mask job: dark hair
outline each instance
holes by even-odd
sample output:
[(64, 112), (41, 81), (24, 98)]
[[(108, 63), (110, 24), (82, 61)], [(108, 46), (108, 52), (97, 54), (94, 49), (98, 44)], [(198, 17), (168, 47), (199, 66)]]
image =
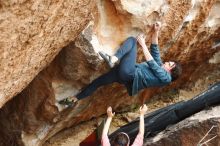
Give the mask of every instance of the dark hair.
[(170, 73), (171, 71), (171, 79), (172, 77), (171, 81), (175, 81), (177, 79), (179, 79), (177, 78), (181, 75), (182, 71), (182, 68), (179, 62), (173, 61), (175, 63), (175, 67), (171, 69)]
[(126, 134), (119, 132), (121, 133), (119, 133), (114, 137), (113, 138), (111, 141), (111, 146), (127, 146), (127, 145), (129, 142), (129, 137), (128, 139), (127, 135), (124, 135)]

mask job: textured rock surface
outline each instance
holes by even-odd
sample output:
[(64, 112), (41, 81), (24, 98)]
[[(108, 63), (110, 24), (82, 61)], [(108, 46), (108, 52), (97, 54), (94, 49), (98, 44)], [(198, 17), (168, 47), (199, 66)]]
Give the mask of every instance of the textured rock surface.
[(220, 108), (219, 106), (213, 108), (206, 111), (199, 112), (199, 113), (192, 116), (175, 125), (171, 126), (165, 130), (166, 131), (160, 133), (156, 136), (153, 138), (149, 139), (145, 139), (145, 143), (144, 146), (162, 146), (160, 145), (167, 146), (188, 146), (203, 145), (216, 146), (220, 145), (219, 137), (220, 137), (219, 133), (220, 123), (219, 118), (220, 120), (220, 116), (219, 112)]
[[(1, 54), (0, 57), (2, 71), (0, 77), (0, 106), (5, 103), (16, 94), (22, 92), (3, 107), (0, 112), (0, 118), (5, 120), (0, 120), (0, 141), (7, 145), (17, 145), (23, 143), (28, 146), (35, 145), (39, 145), (62, 129), (105, 113), (106, 107), (110, 105), (117, 111), (127, 110), (129, 105), (135, 105), (140, 100), (144, 101), (151, 97), (152, 95), (162, 91), (161, 89), (147, 89), (135, 97), (129, 97), (124, 87), (115, 83), (101, 88), (90, 97), (79, 102), (78, 106), (74, 109), (64, 109), (57, 104), (57, 101), (66, 97), (77, 93), (95, 78), (108, 70), (103, 63), (97, 54), (97, 50), (102, 50), (112, 55), (117, 49), (120, 43), (128, 36), (136, 36), (140, 31), (146, 31), (150, 38), (151, 30), (150, 26), (156, 19), (163, 22), (160, 39), (161, 53), (164, 60), (178, 60), (182, 63), (184, 72), (183, 76), (176, 82), (163, 89), (177, 88), (188, 84), (203, 76), (206, 73), (215, 69), (219, 64), (220, 23), (219, 18), (218, 11), (220, 7), (220, 1), (213, 0), (175, 1), (177, 0), (159, 1), (143, 0), (137, 1), (121, 0), (99, 0), (95, 3), (94, 1), (54, 2), (35, 1), (31, 2), (24, 1), (16, 3), (12, 1), (10, 2), (1, 3), (1, 21), (0, 25), (3, 33), (0, 34), (2, 38), (0, 45)], [(90, 18), (91, 13), (94, 19), (78, 37), (78, 35), (85, 27)], [(141, 50), (139, 50), (138, 61), (144, 60)], [(23, 91), (21, 90), (30, 83)]]
[(0, 80), (0, 107), (15, 95), (24, 89), (33, 78), (46, 66), (51, 62), (61, 49), (76, 38), (76, 37), (88, 22), (91, 18), (91, 11), (94, 7), (94, 1), (89, 0), (75, 1), (46, 1), (42, 0), (34, 1), (19, 0), (17, 1), (9, 0), (9, 1), (0, 1), (0, 27), (1, 31), (0, 38), (1, 36), (0, 45), (0, 60), (1, 64), (0, 69), (1, 69)]

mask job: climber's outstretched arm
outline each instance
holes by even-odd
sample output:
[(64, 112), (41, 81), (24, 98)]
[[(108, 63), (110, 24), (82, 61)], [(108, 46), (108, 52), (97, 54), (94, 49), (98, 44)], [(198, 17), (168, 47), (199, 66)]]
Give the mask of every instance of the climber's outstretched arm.
[(152, 40), (151, 44), (154, 44), (158, 45), (158, 39), (159, 33), (161, 26), (161, 22), (155, 22), (157, 23), (153, 24), (153, 30), (154, 32), (151, 39)]
[[(154, 59), (148, 49), (146, 45), (145, 40), (146, 36), (143, 34), (141, 34), (137, 36), (137, 40), (141, 46), (143, 50), (143, 52), (147, 61), (153, 60)], [(158, 41), (159, 31), (161, 27), (161, 23), (160, 22), (156, 22), (153, 26), (154, 33), (153, 34), (151, 39), (152, 39), (151, 45), (152, 44), (158, 45)]]
[(112, 118), (115, 114), (116, 113), (112, 113), (112, 108), (110, 107), (108, 107), (107, 112), (108, 117), (104, 126), (103, 130), (102, 135), (107, 135), (108, 133), (108, 129), (109, 131), (110, 124), (112, 120)]
[(145, 43), (145, 38), (147, 38), (143, 35), (145, 34), (141, 34), (137, 36), (137, 40), (141, 46), (145, 57), (146, 58), (146, 62), (147, 61), (153, 60), (153, 58), (148, 49), (148, 48)]
[(139, 133), (142, 135), (144, 135), (144, 130), (145, 132), (144, 128), (145, 130), (144, 121), (144, 116), (146, 112), (148, 109), (148, 107), (144, 104), (145, 105), (141, 106), (139, 112), (140, 110), (140, 118), (139, 129)]
[(108, 129), (109, 131), (110, 124), (112, 120), (112, 118), (115, 114), (116, 113), (112, 113), (112, 108), (110, 107), (108, 107), (107, 112), (108, 117), (104, 126), (102, 133), (102, 145), (109, 146), (110, 146), (110, 141), (109, 143), (108, 134), (107, 136), (108, 133)]
[(159, 31), (161, 27), (161, 23), (160, 22), (156, 22), (153, 26), (153, 33), (151, 39), (151, 41), (150, 52), (152, 56), (156, 62), (159, 66), (163, 66), (161, 65), (163, 64), (161, 59), (160, 52), (158, 44)]
[(146, 105), (145, 104), (141, 107), (140, 108), (139, 112), (140, 110), (140, 121), (139, 128), (139, 132), (134, 141), (132, 145), (130, 146), (142, 146), (143, 145), (144, 133), (145, 129), (144, 122), (144, 116), (146, 112), (148, 109)]

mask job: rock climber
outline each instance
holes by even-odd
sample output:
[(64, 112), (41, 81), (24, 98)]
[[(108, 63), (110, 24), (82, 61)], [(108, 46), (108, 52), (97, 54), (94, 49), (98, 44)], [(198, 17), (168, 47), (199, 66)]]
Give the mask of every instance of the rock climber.
[[(102, 146), (129, 146), (130, 142), (129, 136), (126, 133), (122, 132), (117, 133), (116, 136), (111, 139), (111, 145), (109, 139), (107, 133), (108, 135), (108, 129), (109, 131), (110, 124), (115, 113), (112, 113), (112, 108), (110, 107), (108, 107), (107, 112), (108, 117), (104, 126), (102, 134), (102, 141), (101, 139)], [(144, 104), (139, 110), (140, 114), (139, 131), (139, 132), (136, 137), (132, 145), (130, 146), (141, 146), (143, 145), (144, 131), (145, 130), (144, 123), (144, 116), (146, 112), (148, 109), (146, 105)]]
[[(166, 85), (175, 80), (180, 76), (182, 71), (181, 66), (178, 62), (174, 61), (170, 61), (162, 63), (159, 50), (158, 43), (158, 39), (159, 33), (161, 26), (161, 22), (156, 22), (153, 26), (153, 34), (151, 38), (151, 44), (149, 52), (148, 48), (145, 43), (145, 39), (146, 37), (142, 34), (138, 35), (136, 38), (130, 37), (125, 40), (122, 45), (118, 50), (115, 55), (111, 56), (103, 52), (99, 52), (100, 56), (106, 61), (111, 69), (110, 71), (102, 75), (93, 81), (79, 93), (77, 95), (63, 99), (58, 103), (62, 104), (67, 105), (75, 105), (76, 102), (91, 95), (96, 89), (104, 85), (116, 82), (124, 84), (127, 90), (129, 95), (132, 96), (136, 94), (141, 90), (145, 88), (151, 87), (162, 86)], [(137, 51), (137, 42), (139, 43), (143, 51), (146, 61), (140, 63), (136, 63)]]

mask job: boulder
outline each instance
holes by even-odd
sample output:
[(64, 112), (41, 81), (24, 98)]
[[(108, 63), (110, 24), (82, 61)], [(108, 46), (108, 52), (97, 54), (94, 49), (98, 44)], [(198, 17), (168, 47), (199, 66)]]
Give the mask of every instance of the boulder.
[[(62, 1), (46, 2), (41, 0), (31, 1), (11, 1), (0, 2), (0, 24), (1, 32), (0, 51), (1, 70), (0, 79), (0, 107), (3, 107), (0, 111), (0, 140), (3, 145), (23, 145), (34, 146), (41, 145), (52, 136), (61, 130), (101, 115), (105, 113), (108, 106), (111, 105), (115, 111), (126, 111), (149, 99), (154, 95), (172, 88), (178, 88), (187, 86), (191, 83), (213, 71), (219, 66), (219, 50), (220, 24), (218, 12), (220, 5), (219, 1), (212, 0), (188, 1), (165, 0), (155, 1), (147, 0), (131, 1), (127, 0), (69, 1)], [(84, 87), (100, 75), (110, 70), (96, 52), (100, 50), (104, 51), (109, 54), (114, 54), (122, 42), (129, 36), (136, 36), (141, 32), (146, 32), (147, 36), (146, 44), (150, 45), (151, 25), (158, 20), (162, 21), (162, 26), (159, 42), (162, 58), (164, 60), (178, 60), (182, 65), (184, 73), (179, 80), (164, 88), (147, 89), (133, 97), (129, 97), (124, 86), (116, 83), (105, 86), (97, 90), (91, 97), (81, 100), (75, 108), (66, 108), (59, 105), (58, 101), (64, 98), (77, 93)], [(143, 54), (139, 48), (137, 62), (145, 60)]]
[(219, 145), (219, 128), (220, 124), (219, 122), (220, 116), (219, 112), (220, 108), (219, 106), (216, 107), (208, 109), (210, 110), (205, 110), (198, 113), (186, 119), (175, 125), (173, 125), (168, 128), (154, 137), (153, 138), (145, 139), (145, 143), (144, 146), (162, 146), (160, 145), (167, 146), (187, 146), (204, 145), (215, 146)]

